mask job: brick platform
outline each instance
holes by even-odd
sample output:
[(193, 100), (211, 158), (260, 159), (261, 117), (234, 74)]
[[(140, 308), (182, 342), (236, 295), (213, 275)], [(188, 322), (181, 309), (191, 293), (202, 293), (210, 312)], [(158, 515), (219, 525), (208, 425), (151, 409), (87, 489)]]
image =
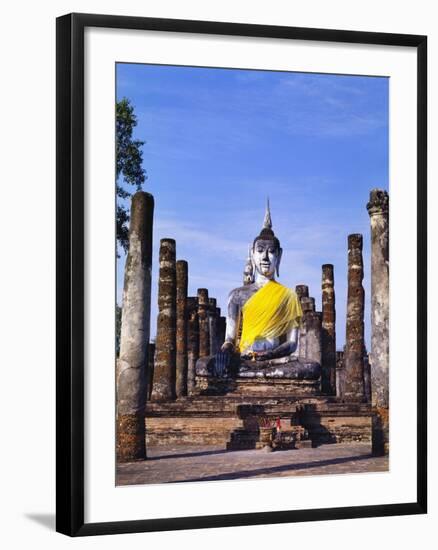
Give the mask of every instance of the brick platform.
[(277, 417), (281, 418), (283, 430), (295, 425), (302, 425), (309, 433), (309, 437), (313, 444), (334, 443), (371, 442), (371, 408), (369, 404), (353, 403), (345, 403), (330, 397), (314, 397), (308, 398), (288, 396), (271, 398), (231, 396), (198, 396), (194, 398), (185, 398), (163, 403), (149, 403), (147, 408), (146, 429), (147, 446), (165, 445), (163, 446), (188, 444), (201, 445), (220, 445), (225, 447), (233, 432), (244, 429), (253, 431), (256, 418), (261, 416), (270, 418), (274, 422)]

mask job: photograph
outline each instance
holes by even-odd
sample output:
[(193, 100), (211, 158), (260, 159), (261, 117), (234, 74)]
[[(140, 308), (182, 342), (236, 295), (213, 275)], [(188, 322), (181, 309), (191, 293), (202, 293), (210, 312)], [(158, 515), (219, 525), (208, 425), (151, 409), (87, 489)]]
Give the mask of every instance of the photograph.
[(193, 482), (380, 473), (383, 477), (390, 470), (389, 343), (390, 290), (389, 285), (389, 144), (390, 78), (382, 76), (118, 62), (115, 66), (114, 144), (115, 149), (114, 216), (116, 260), (115, 333), (115, 394), (116, 486)]

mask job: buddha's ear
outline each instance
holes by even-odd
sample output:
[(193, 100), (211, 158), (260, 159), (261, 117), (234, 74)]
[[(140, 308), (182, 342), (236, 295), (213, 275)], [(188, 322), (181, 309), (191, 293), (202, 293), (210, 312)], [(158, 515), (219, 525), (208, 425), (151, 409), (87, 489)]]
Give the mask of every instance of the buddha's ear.
[(252, 278), (254, 279), (256, 268), (254, 258), (254, 247), (255, 246), (251, 247), (250, 255), (250, 259), (252, 268)]
[(283, 252), (282, 248), (279, 248), (278, 258), (276, 268), (276, 272), (278, 278), (279, 276), (279, 269), (282, 256), (282, 252)]

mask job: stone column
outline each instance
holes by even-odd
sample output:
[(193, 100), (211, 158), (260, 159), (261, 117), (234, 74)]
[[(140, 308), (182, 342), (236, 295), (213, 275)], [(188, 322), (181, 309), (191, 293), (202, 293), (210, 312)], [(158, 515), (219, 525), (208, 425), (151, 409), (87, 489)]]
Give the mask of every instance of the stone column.
[(344, 351), (337, 351), (336, 354), (336, 396), (343, 398), (344, 394), (344, 382), (345, 378), (344, 373), (345, 373), (344, 364)]
[(158, 312), (153, 391), (152, 389), (151, 401), (163, 401), (175, 399), (176, 343), (176, 247), (175, 240), (166, 238), (160, 240), (159, 267), (158, 304)]
[(297, 295), (300, 300), (305, 297), (309, 297), (309, 289), (307, 285), (296, 285), (295, 290)]
[(216, 327), (216, 336), (215, 340), (216, 346), (215, 353), (217, 353), (223, 343), (223, 341), (221, 341), (221, 336), (220, 332), (221, 328), (220, 327), (221, 309), (217, 306), (215, 311)]
[(386, 191), (378, 189), (373, 189), (370, 194), (370, 200), (367, 207), (370, 216), (371, 232), (371, 352), (370, 357), (372, 400), (375, 416), (373, 427), (373, 451), (377, 454), (389, 453), (389, 197)]
[(315, 311), (315, 299), (312, 297), (302, 297), (301, 300), (301, 305), (303, 313), (304, 314), (310, 311)]
[(145, 437), (145, 406), (147, 394), (147, 377), (148, 347), (150, 327), (151, 274), (152, 256), (152, 236), (154, 201), (153, 196), (144, 192), (136, 192), (132, 198), (130, 218), (129, 241), (129, 250), (125, 266), (122, 316), (121, 323), (120, 351), (117, 372), (117, 460), (121, 462), (146, 458)]
[(187, 321), (186, 304), (188, 285), (188, 263), (184, 260), (178, 260), (176, 263), (176, 313), (177, 317), (176, 324), (176, 397), (187, 396)]
[[(297, 348), (293, 355), (299, 358), (306, 359), (306, 329), (304, 321), (304, 318), (303, 318), (299, 329), (298, 344)], [(295, 290), (296, 293), (301, 305), (304, 298), (309, 298), (309, 289), (307, 285), (302, 284), (300, 285), (296, 285)]]
[(313, 311), (309, 311), (305, 313), (306, 335), (306, 360), (310, 362), (316, 362), (320, 364), (322, 359), (321, 354), (321, 313)]
[(346, 344), (344, 358), (345, 368), (344, 395), (345, 401), (360, 402), (365, 401), (364, 376), (364, 290), (362, 285), (363, 275), (363, 260), (362, 255), (363, 239), (361, 234), (353, 234), (348, 236), (348, 286), (347, 309), (346, 332)]
[(210, 338), (209, 323), (208, 312), (209, 308), (208, 293), (208, 289), (202, 288), (198, 290), (198, 305), (199, 327), (199, 357), (202, 357), (210, 355)]
[(198, 297), (187, 297), (187, 346), (188, 362), (187, 385), (187, 391), (188, 395), (192, 395), (195, 389), (196, 369), (196, 362), (199, 356), (199, 330), (198, 307)]
[(210, 348), (210, 355), (214, 355), (217, 350), (217, 318), (216, 311), (217, 307), (216, 306), (217, 302), (215, 298), (209, 298), (209, 308), (208, 312), (209, 326)]
[(336, 318), (335, 301), (334, 278), (334, 268), (332, 264), (324, 264), (322, 267), (322, 392), (331, 395), (336, 395)]

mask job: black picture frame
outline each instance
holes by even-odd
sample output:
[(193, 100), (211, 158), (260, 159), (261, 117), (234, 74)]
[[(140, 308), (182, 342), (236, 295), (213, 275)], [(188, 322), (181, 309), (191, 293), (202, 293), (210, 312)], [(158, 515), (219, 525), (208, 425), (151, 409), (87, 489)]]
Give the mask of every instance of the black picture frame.
[[(415, 514), (424, 514), (427, 510), (427, 418), (426, 413), (427, 391), (427, 246), (426, 168), (427, 164), (427, 36), (244, 24), (73, 13), (57, 18), (57, 149), (56, 153), (57, 177), (57, 359), (56, 385), (57, 397), (56, 450), (57, 469), (56, 530), (70, 536), (76, 536), (252, 525)], [(417, 275), (418, 279), (417, 350), (417, 498), (415, 502), (393, 504), (239, 514), (154, 519), (98, 523), (84, 523), (84, 223), (84, 31), (86, 27), (146, 30), (314, 41), (401, 46), (415, 48), (417, 53), (417, 231)]]

